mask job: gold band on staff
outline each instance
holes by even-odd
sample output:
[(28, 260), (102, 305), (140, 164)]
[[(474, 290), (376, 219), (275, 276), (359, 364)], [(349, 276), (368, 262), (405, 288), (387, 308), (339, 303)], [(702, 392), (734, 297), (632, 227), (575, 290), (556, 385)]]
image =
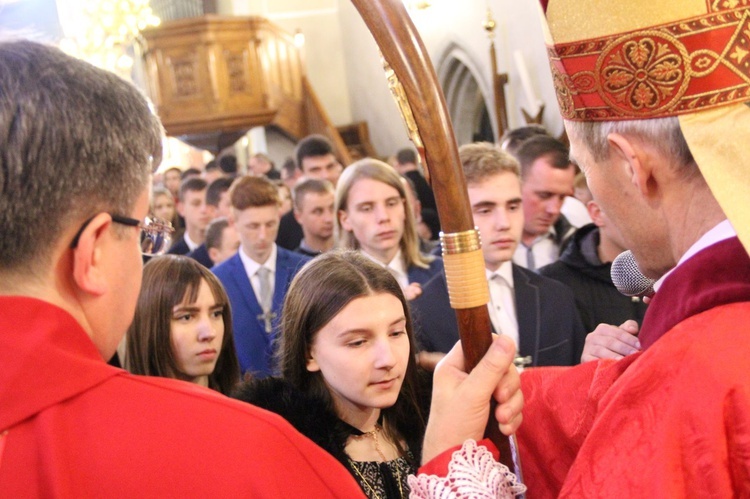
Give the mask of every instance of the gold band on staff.
[(486, 305), (489, 301), (489, 290), (485, 274), (484, 260), (481, 248), (481, 239), (478, 228), (456, 233), (439, 233), (443, 249), (443, 258), (451, 307), (455, 309), (465, 309)]

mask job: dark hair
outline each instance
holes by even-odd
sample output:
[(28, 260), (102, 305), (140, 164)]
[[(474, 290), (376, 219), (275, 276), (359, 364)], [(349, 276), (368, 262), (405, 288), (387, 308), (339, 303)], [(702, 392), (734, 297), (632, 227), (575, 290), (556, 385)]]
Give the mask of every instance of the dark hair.
[(39, 274), (41, 266), (48, 265), (61, 237), (72, 234), (88, 219), (100, 211), (129, 216), (137, 199), (145, 193), (153, 167), (161, 162), (161, 125), (144, 98), (136, 88), (115, 75), (67, 55), (58, 49), (28, 41), (0, 42), (0, 185), (0, 271), (24, 275)]
[(334, 149), (329, 139), (322, 135), (314, 134), (302, 139), (298, 144), (295, 150), (296, 164), (298, 168), (302, 171), (302, 163), (304, 158), (309, 157), (324, 156), (330, 154), (334, 154)]
[(211, 160), (205, 165), (204, 170), (204, 172), (207, 172), (215, 170), (221, 170), (219, 165), (216, 160)]
[[(425, 420), (419, 401), (419, 381), (415, 359), (416, 347), (408, 304), (398, 283), (390, 272), (355, 251), (332, 250), (317, 257), (304, 266), (292, 281), (285, 298), (281, 328), (279, 351), (279, 364), (282, 376), (296, 388), (326, 402), (330, 409), (334, 410), (333, 399), (320, 372), (309, 372), (306, 367), (311, 346), (317, 333), (354, 299), (379, 293), (387, 293), (397, 297), (403, 306), (410, 349), (410, 353), (402, 387), (396, 402), (392, 407), (382, 410), (386, 429), (396, 440), (418, 441), (412, 450), (416, 452), (424, 432)], [(420, 435), (406, 435), (402, 433), (405, 428), (419, 428)]]
[(205, 245), (207, 250), (211, 248), (220, 248), (222, 243), (223, 231), (228, 227), (229, 223), (227, 217), (217, 217), (209, 223), (206, 229), (205, 240)]
[(189, 178), (199, 176), (203, 173), (200, 169), (194, 167), (190, 167), (183, 171), (181, 175), (181, 178), (183, 181)]
[(253, 207), (260, 207), (280, 204), (280, 200), (277, 187), (271, 181), (264, 177), (257, 177), (245, 176), (236, 180), (233, 184), (230, 190), (230, 198), (231, 206), (238, 210), (243, 210)]
[(398, 151), (396, 155), (396, 159), (399, 164), (406, 164), (410, 163), (417, 164), (417, 157), (416, 153), (413, 149), (409, 148), (405, 148)]
[(225, 174), (232, 175), (237, 175), (237, 157), (231, 154), (223, 155), (219, 160), (219, 165), (221, 169)]
[(206, 204), (211, 206), (218, 207), (222, 194), (230, 189), (234, 179), (225, 177), (221, 177), (213, 181), (208, 186), (206, 194)]
[(180, 370), (174, 355), (171, 340), (171, 320), (174, 307), (184, 302), (195, 303), (202, 280), (207, 283), (217, 304), (222, 306), (224, 329), (223, 341), (215, 369), (209, 377), (209, 387), (227, 395), (240, 379), (239, 364), (235, 349), (229, 300), (221, 283), (210, 271), (193, 259), (182, 255), (165, 255), (151, 259), (144, 267), (142, 284), (134, 319), (127, 333), (126, 369), (135, 374), (179, 379)]
[(286, 173), (287, 177), (293, 177), (295, 173), (295, 169), (297, 168), (294, 158), (290, 156), (291, 157), (287, 157), (281, 167), (281, 171)]
[(532, 137), (542, 135), (549, 135), (548, 131), (543, 126), (536, 124), (531, 124), (506, 131), (501, 138), (500, 143), (502, 149), (510, 154), (515, 155), (522, 143)]
[(306, 194), (311, 193), (324, 194), (329, 193), (333, 195), (335, 191), (333, 186), (328, 180), (312, 179), (307, 179), (295, 185), (293, 192), (293, 196), (294, 205), (297, 210), (302, 210), (302, 203)]
[(569, 151), (566, 145), (554, 138), (546, 135), (539, 135), (531, 138), (522, 143), (515, 156), (518, 160), (521, 168), (521, 178), (523, 179), (527, 176), (530, 169), (536, 160), (543, 157), (547, 159), (549, 163), (553, 168), (565, 170), (574, 168), (569, 158)]
[(197, 177), (190, 177), (183, 180), (180, 186), (179, 195), (179, 200), (184, 203), (187, 192), (199, 192), (207, 189), (208, 184), (204, 179)]

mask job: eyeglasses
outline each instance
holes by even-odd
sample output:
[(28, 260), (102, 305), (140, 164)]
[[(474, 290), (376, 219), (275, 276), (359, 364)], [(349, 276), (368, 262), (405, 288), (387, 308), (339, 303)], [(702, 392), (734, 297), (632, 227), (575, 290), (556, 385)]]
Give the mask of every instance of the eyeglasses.
[[(157, 256), (165, 253), (169, 246), (174, 230), (170, 222), (158, 218), (146, 217), (142, 222), (136, 219), (110, 214), (113, 222), (132, 227), (138, 227), (140, 230), (140, 241), (141, 253), (148, 256)], [(71, 248), (77, 247), (78, 242), (83, 231), (94, 217), (90, 217), (82, 226), (76, 234), (71, 244)]]

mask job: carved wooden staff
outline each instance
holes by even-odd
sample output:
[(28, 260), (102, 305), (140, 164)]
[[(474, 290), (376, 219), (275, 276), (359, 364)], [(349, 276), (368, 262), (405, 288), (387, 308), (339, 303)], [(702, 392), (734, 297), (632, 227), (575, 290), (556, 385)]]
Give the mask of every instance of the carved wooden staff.
[[(451, 305), (456, 311), (460, 336), (468, 369), (474, 368), (491, 344), (491, 325), (487, 308), (489, 293), (479, 235), (474, 226), (466, 185), (452, 126), (443, 95), (428, 54), (403, 5), (402, 0), (352, 0), (375, 39), (387, 64), (386, 68), (389, 84), (400, 107), (413, 141), (422, 156), (427, 178), (433, 188), (443, 232), (441, 236), (445, 269)], [(521, 479), (520, 466), (512, 451), (509, 439), (500, 432), (492, 409), (486, 433), (500, 450), (502, 462)]]

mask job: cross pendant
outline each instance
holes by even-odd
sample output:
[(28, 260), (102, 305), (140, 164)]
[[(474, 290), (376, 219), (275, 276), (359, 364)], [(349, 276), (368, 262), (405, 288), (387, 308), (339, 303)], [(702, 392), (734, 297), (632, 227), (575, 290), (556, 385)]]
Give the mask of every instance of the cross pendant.
[(272, 320), (276, 318), (276, 314), (270, 310), (258, 315), (257, 318), (260, 321), (264, 321), (265, 325), (265, 331), (268, 335), (273, 331), (272, 324)]

